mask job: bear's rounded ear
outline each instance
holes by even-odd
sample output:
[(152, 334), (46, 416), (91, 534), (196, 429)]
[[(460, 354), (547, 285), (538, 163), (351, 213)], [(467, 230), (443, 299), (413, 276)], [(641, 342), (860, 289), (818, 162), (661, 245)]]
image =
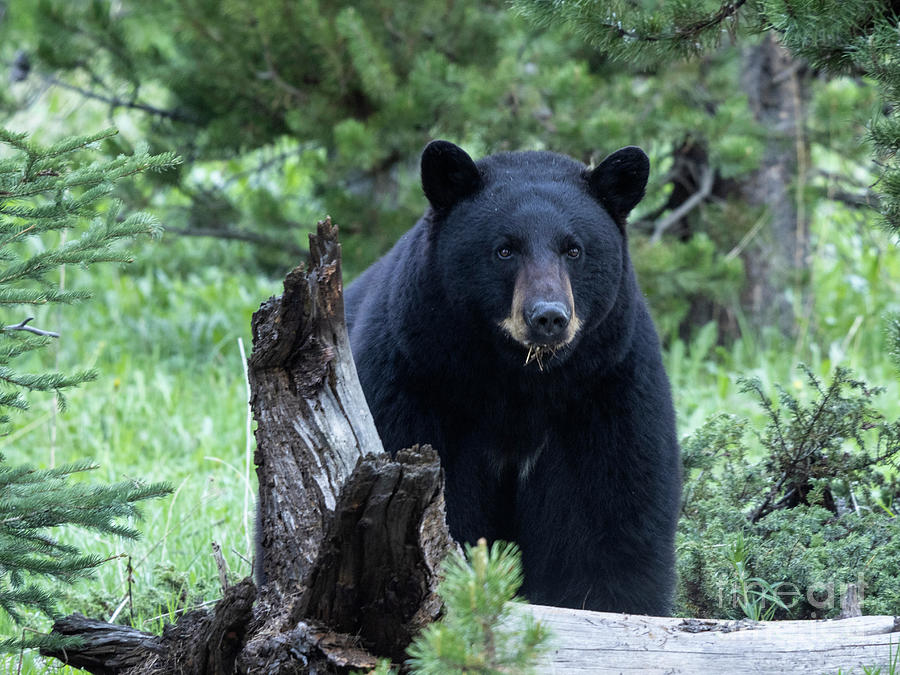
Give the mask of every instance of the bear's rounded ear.
[(601, 202), (616, 222), (623, 226), (626, 218), (630, 212), (644, 196), (650, 168), (649, 159), (642, 149), (635, 146), (628, 146), (611, 154), (587, 175), (589, 185), (593, 193)]
[(421, 179), (424, 192), (434, 209), (439, 211), (448, 209), (462, 199), (474, 193), (482, 185), (482, 178), (474, 162), (466, 152), (454, 144), (444, 140), (438, 140), (430, 142), (423, 152), (421, 160)]

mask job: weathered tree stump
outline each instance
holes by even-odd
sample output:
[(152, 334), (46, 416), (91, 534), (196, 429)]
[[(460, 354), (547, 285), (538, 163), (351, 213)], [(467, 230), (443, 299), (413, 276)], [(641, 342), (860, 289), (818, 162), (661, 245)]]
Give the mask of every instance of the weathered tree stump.
[(94, 673), (186, 673), (195, 674), (337, 672), (374, 667), (377, 655), (401, 660), (412, 637), (441, 612), (436, 592), (438, 565), (454, 545), (445, 524), (441, 469), (437, 454), (428, 445), (403, 451), (393, 460), (383, 450), (356, 374), (344, 321), (340, 253), (336, 229), (327, 218), (311, 236), (308, 268), (296, 268), (285, 278), (283, 295), (268, 299), (253, 316), (253, 351), (249, 359), (251, 404), (256, 420), (256, 460), (259, 483), (258, 538), (263, 555), (257, 569), (264, 582), (259, 590), (249, 578), (228, 590), (212, 612), (191, 612), (159, 637), (73, 615), (55, 623), (54, 631), (84, 638), (84, 647), (48, 654)]

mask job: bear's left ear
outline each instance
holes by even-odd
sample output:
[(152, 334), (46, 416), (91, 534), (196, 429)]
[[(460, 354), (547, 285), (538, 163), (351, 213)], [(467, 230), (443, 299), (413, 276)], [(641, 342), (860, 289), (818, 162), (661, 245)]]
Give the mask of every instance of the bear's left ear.
[(587, 174), (589, 186), (596, 198), (600, 200), (609, 213), (620, 226), (624, 227), (625, 220), (630, 212), (644, 196), (650, 168), (649, 159), (642, 149), (635, 146), (628, 146), (611, 154), (598, 166)]
[(477, 191), (481, 187), (482, 181), (481, 175), (475, 163), (467, 153), (455, 144), (440, 139), (428, 144), (423, 152), (421, 160), (421, 179), (424, 193), (437, 212), (448, 209), (461, 200)]

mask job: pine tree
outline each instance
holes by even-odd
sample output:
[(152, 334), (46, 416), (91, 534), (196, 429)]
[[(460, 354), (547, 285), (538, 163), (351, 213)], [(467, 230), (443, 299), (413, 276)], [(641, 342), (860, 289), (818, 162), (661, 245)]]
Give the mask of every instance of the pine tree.
[[(493, 70), (505, 18), (502, 5), (494, 0), (477, 5), (427, 0), (399, 3), (377, 0), (348, 3), (278, 0), (253, 3), (180, 0), (74, 3), (63, 0), (41, 0), (10, 7), (5, 23), (0, 22), (0, 59), (4, 41), (25, 51), (32, 65), (28, 82), (57, 84), (115, 108), (133, 110), (147, 121), (141, 136), (162, 147), (182, 147), (189, 161), (230, 158), (269, 146), (259, 161), (275, 168), (273, 176), (280, 180), (279, 167), (299, 161), (315, 167), (311, 177), (316, 195), (346, 227), (342, 235), (346, 255), (356, 231), (391, 241), (418, 218), (421, 203), (405, 211), (407, 193), (420, 192), (396, 178), (398, 167), (407, 174), (406, 160), (418, 154), (430, 138), (436, 118), (447, 124), (444, 133), (460, 135), (471, 118), (467, 111), (484, 104), (484, 73)], [(239, 218), (242, 207), (214, 189), (197, 189), (185, 174), (183, 193), (196, 201), (189, 221), (177, 229), (189, 232), (266, 233), (280, 250), (293, 229), (299, 245), (306, 240), (289, 209), (267, 194), (265, 184), (253, 193), (252, 205), (266, 216)], [(313, 223), (322, 214), (317, 209), (307, 219)]]
[[(352, 277), (383, 252), (419, 217), (425, 205), (417, 178), (418, 157), (426, 142), (437, 137), (453, 139), (476, 155), (514, 149), (547, 149), (595, 162), (617, 147), (636, 143), (649, 151), (655, 170), (647, 198), (632, 223), (633, 241), (664, 233), (673, 250), (665, 268), (649, 264), (639, 271), (647, 286), (664, 290), (653, 306), (675, 326), (684, 321), (705, 323), (714, 310), (694, 311), (695, 298), (709, 305), (734, 304), (743, 271), (741, 260), (725, 259), (755, 223), (756, 213), (739, 206), (722, 215), (723, 187), (742, 179), (762, 153), (761, 133), (733, 76), (736, 52), (711, 58), (701, 64), (667, 64), (651, 70), (609, 60), (563, 30), (536, 30), (500, 3), (443, 3), (436, 0), (366, 0), (352, 4), (266, 0), (255, 3), (185, 1), (72, 3), (65, 0), (41, 0), (12, 7), (0, 29), (0, 56), (17, 63), (23, 53), (31, 67), (11, 95), (27, 100), (40, 87), (62, 87), (121, 111), (130, 110), (143, 135), (162, 147), (183, 147), (193, 162), (217, 161), (213, 170), (230, 176), (224, 183), (202, 179), (210, 170), (183, 172), (158, 191), (177, 189), (176, 203), (192, 199), (191, 208), (169, 207), (170, 231), (268, 239), (279, 244), (252, 259), (294, 264), (284, 243), (302, 245), (302, 225), (328, 212), (341, 222), (346, 274)], [(716, 179), (705, 200), (690, 200), (708, 173)]]
[(527, 673), (533, 671), (537, 659), (546, 648), (549, 636), (547, 629), (527, 615), (514, 622), (515, 594), (522, 582), (521, 557), (515, 544), (496, 542), (489, 548), (485, 540), (481, 538), (476, 546), (466, 545), (466, 558), (456, 554), (449, 556), (443, 566), (444, 579), (438, 590), (445, 604), (445, 614), (442, 620), (426, 628), (407, 650), (411, 658), (406, 664), (418, 675), (436, 675), (454, 673)]
[[(117, 242), (159, 230), (156, 220), (144, 212), (122, 217), (118, 205), (109, 199), (115, 183), (138, 172), (163, 170), (178, 162), (172, 153), (151, 156), (145, 149), (130, 156), (85, 164), (79, 160), (80, 152), (115, 135), (114, 130), (68, 139), (44, 148), (23, 135), (0, 128), (0, 304), (5, 308), (0, 333), (0, 422), (7, 431), (12, 423), (11, 410), (28, 410), (27, 391), (55, 392), (61, 407), (65, 405), (64, 391), (97, 377), (93, 370), (70, 373), (24, 372), (17, 367), (26, 355), (47, 346), (59, 333), (34, 327), (23, 308), (58, 303), (74, 303), (88, 298), (86, 292), (59, 290), (47, 277), (66, 264), (86, 266), (101, 262), (128, 262), (132, 258)], [(35, 610), (51, 618), (57, 613), (51, 594), (36, 581), (48, 579), (70, 582), (88, 575), (105, 560), (96, 555), (82, 555), (76, 547), (57, 540), (51, 528), (71, 526), (126, 538), (136, 538), (139, 532), (122, 522), (139, 516), (135, 503), (170, 493), (168, 484), (128, 481), (110, 485), (94, 485), (68, 479), (97, 467), (89, 460), (51, 469), (6, 465), (0, 455), (0, 607), (20, 624)], [(37, 646), (58, 645), (62, 642), (29, 634), (0, 640), (0, 651)], [(67, 241), (56, 235), (64, 231), (76, 231), (89, 217), (92, 221), (79, 237)]]
[(877, 81), (882, 98), (878, 114), (870, 122), (868, 139), (872, 143), (875, 157), (882, 170), (879, 185), (881, 197), (880, 210), (889, 229), (900, 233), (900, 160), (895, 156), (900, 145), (900, 81), (897, 3), (874, 0), (749, 0), (633, 3), (626, 0), (605, 0), (601, 2), (548, 2), (544, 0), (515, 0), (514, 4), (519, 11), (540, 25), (564, 25), (590, 44), (615, 59), (655, 63), (702, 56), (723, 43), (769, 32), (796, 57), (805, 60), (815, 69), (833, 74), (865, 75)]
[[(842, 193), (856, 201), (865, 190), (869, 152), (857, 141), (863, 127), (855, 112), (874, 107), (862, 78), (845, 81), (840, 92), (802, 68), (795, 72), (811, 81), (794, 118), (806, 134), (798, 138), (775, 138), (772, 122), (755, 117), (741, 84), (742, 50), (728, 44), (750, 45), (765, 28), (760, 2), (526, 2), (520, 6), (553, 25), (538, 28), (500, 3), (444, 3), (437, 0), (362, 0), (351, 5), (303, 0), (260, 0), (256, 3), (161, 0), (157, 2), (39, 0), (11, 5), (0, 27), (0, 53), (19, 80), (5, 95), (6, 106), (17, 107), (47, 87), (77, 92), (86, 102), (124, 113), (155, 146), (183, 148), (193, 167), (154, 186), (154, 198), (163, 202), (169, 232), (245, 239), (259, 244), (245, 264), (289, 268), (305, 245), (303, 229), (327, 212), (341, 222), (346, 275), (352, 278), (381, 254), (420, 216), (425, 204), (416, 175), (420, 150), (434, 137), (453, 139), (475, 155), (514, 149), (547, 149), (593, 162), (622, 145), (637, 144), (648, 150), (654, 169), (646, 197), (629, 225), (636, 264), (666, 339), (713, 320), (734, 336), (741, 316), (769, 326), (768, 308), (778, 308), (778, 325), (790, 324), (802, 301), (794, 291), (808, 281), (808, 221), (821, 201)], [(776, 201), (759, 178), (764, 160), (780, 164), (779, 227), (757, 224)], [(809, 156), (840, 157), (841, 180), (820, 177), (810, 162), (792, 167), (788, 151), (796, 146)], [(610, 24), (613, 59), (580, 38), (594, 38), (590, 25), (608, 15), (622, 26)], [(646, 41), (633, 23), (646, 15)], [(670, 57), (703, 53), (693, 61)], [(775, 91), (781, 103), (793, 99)]]

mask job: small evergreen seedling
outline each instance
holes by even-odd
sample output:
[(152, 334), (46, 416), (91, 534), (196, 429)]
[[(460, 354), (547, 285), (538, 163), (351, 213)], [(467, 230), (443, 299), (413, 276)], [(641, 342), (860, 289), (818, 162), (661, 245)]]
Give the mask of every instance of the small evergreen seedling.
[(516, 545), (496, 541), (489, 549), (485, 540), (480, 539), (477, 546), (466, 545), (468, 561), (457, 553), (449, 556), (443, 567), (444, 579), (438, 591), (445, 603), (445, 617), (438, 623), (432, 624), (408, 648), (411, 670), (421, 675), (446, 675), (452, 673), (524, 673), (531, 672), (548, 639), (548, 631), (527, 614), (515, 612), (515, 594), (523, 581), (520, 556)]
[[(50, 147), (41, 147), (23, 135), (0, 128), (0, 303), (4, 314), (0, 327), (0, 424), (9, 429), (9, 409), (28, 410), (23, 391), (53, 391), (62, 407), (64, 390), (95, 378), (93, 371), (71, 373), (23, 372), (13, 364), (25, 354), (47, 346), (59, 333), (30, 326), (32, 318), (17, 308), (52, 303), (71, 303), (87, 298), (85, 292), (61, 290), (46, 277), (66, 264), (86, 266), (99, 262), (128, 262), (132, 257), (116, 245), (116, 241), (159, 231), (154, 218), (142, 213), (120, 218), (118, 205), (107, 200), (116, 181), (140, 172), (165, 169), (178, 162), (173, 154), (151, 155), (142, 150), (131, 156), (79, 165), (76, 153), (117, 133), (113, 129), (89, 136), (66, 139)], [(52, 596), (34, 581), (46, 578), (70, 582), (87, 575), (105, 560), (95, 555), (82, 555), (76, 547), (58, 541), (51, 528), (74, 525), (96, 532), (134, 539), (139, 533), (121, 522), (138, 516), (135, 502), (164, 495), (172, 490), (165, 484), (143, 484), (132, 481), (103, 486), (70, 481), (68, 477), (97, 467), (88, 461), (42, 470), (27, 466), (7, 466), (0, 455), (0, 607), (20, 624), (30, 609), (54, 618), (56, 611)], [(36, 646), (62, 648), (67, 641), (31, 633), (31, 637), (0, 639), (0, 652)], [(80, 237), (66, 241), (54, 234), (81, 226), (89, 217), (93, 221)], [(103, 217), (97, 215), (102, 199), (107, 203)]]

